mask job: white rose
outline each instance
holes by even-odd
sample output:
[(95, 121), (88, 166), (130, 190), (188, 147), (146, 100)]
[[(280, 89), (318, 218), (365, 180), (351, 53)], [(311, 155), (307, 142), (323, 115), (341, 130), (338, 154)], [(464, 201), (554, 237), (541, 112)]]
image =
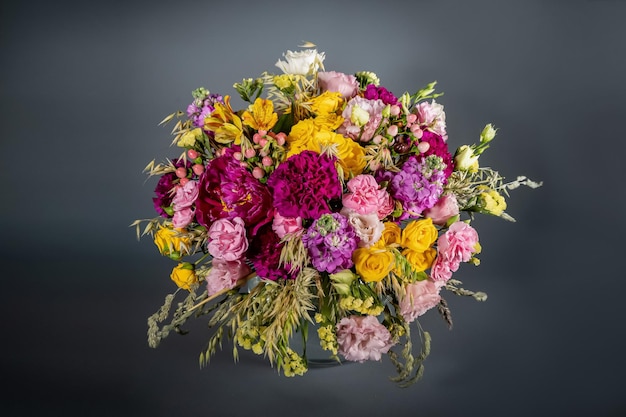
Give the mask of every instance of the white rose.
[(309, 49), (296, 52), (288, 51), (282, 55), (287, 61), (278, 60), (275, 65), (285, 73), (305, 76), (310, 75), (318, 71), (322, 64), (325, 57), (324, 53), (319, 53), (314, 49)]

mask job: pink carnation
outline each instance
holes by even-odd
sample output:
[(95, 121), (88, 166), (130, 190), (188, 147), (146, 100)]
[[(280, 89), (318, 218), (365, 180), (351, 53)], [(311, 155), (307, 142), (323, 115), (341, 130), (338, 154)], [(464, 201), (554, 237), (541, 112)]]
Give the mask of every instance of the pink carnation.
[(220, 259), (214, 259), (212, 263), (212, 267), (206, 278), (208, 294), (210, 296), (220, 291), (227, 289), (231, 289), (235, 287), (238, 280), (248, 275), (251, 271), (248, 265), (243, 260), (227, 261)]
[(218, 219), (212, 224), (208, 231), (208, 239), (209, 237), (208, 249), (209, 253), (215, 258), (227, 261), (234, 261), (242, 258), (248, 247), (248, 241), (246, 237), (246, 231), (244, 222), (240, 217), (235, 217), (232, 221), (227, 219)]
[(284, 238), (288, 234), (294, 234), (299, 232), (303, 230), (302, 223), (302, 219), (299, 217), (285, 217), (281, 215), (276, 210), (272, 224), (272, 229), (280, 239)]
[(320, 88), (322, 92), (328, 91), (331, 92), (339, 92), (344, 99), (349, 99), (355, 96), (359, 89), (359, 84), (354, 75), (350, 75), (334, 71), (327, 72), (318, 72), (317, 75)]
[[(431, 278), (437, 282), (441, 282), (445, 284), (451, 277), (453, 272), (450, 264), (446, 262), (443, 258), (437, 257), (431, 267)], [(458, 265), (456, 265), (455, 272), (457, 268), (458, 270)]]
[(425, 217), (431, 218), (434, 224), (440, 225), (444, 225), (450, 218), (455, 216), (459, 214), (459, 208), (457, 200), (454, 194), (446, 194), (439, 198), (438, 202), (431, 208), (424, 211)]
[(440, 302), (441, 298), (439, 294), (441, 286), (429, 279), (424, 280), (409, 284), (406, 287), (406, 293), (399, 303), (400, 309), (400, 313), (408, 323), (413, 322), (417, 317), (421, 316)]
[(189, 181), (183, 185), (176, 188), (176, 193), (172, 200), (174, 211), (181, 210), (192, 206), (198, 196), (199, 190), (197, 181)]
[(338, 346), (338, 351), (347, 360), (361, 362), (368, 360), (380, 360), (382, 355), (388, 352), (393, 344), (391, 335), (388, 329), (378, 321), (376, 316), (352, 316), (343, 318), (337, 325), (336, 329)]
[(452, 271), (457, 271), (459, 263), (469, 261), (473, 254), (477, 251), (478, 245), (478, 233), (468, 224), (461, 221), (457, 221), (451, 225), (449, 229), (438, 239), (438, 257), (444, 258), (442, 260), (449, 264)]
[(373, 176), (366, 174), (360, 174), (348, 181), (347, 186), (349, 192), (343, 195), (342, 200), (343, 206), (360, 214), (376, 214), (380, 220), (385, 217), (393, 211), (393, 202), (390, 195), (385, 189), (381, 189)]
[(178, 210), (175, 210), (172, 219), (172, 223), (175, 228), (183, 228), (190, 224), (194, 218), (195, 212), (192, 208), (189, 207)]

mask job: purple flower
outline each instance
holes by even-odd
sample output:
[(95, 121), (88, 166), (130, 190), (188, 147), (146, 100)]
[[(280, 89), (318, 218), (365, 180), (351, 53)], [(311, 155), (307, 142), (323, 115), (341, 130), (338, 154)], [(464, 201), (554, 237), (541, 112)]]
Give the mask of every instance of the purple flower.
[(268, 189), (262, 184), (244, 167), (233, 157), (233, 153), (239, 149), (227, 148), (223, 155), (210, 161), (200, 179), (198, 196), (196, 200), (196, 217), (199, 223), (206, 227), (210, 227), (215, 220), (224, 218), (232, 220), (239, 216), (249, 230), (249, 236), (254, 236), (259, 228), (273, 219), (272, 199)]
[(325, 154), (319, 154), (313, 151), (304, 151), (290, 157), (276, 168), (268, 178), (267, 185), (272, 194), (274, 207), (278, 210), (280, 215), (288, 218), (317, 219), (323, 214), (332, 212), (328, 201), (341, 198), (342, 189), (335, 166), (334, 160)]
[(223, 97), (218, 94), (208, 94), (208, 91), (203, 89), (199, 89), (193, 92), (196, 98), (187, 108), (187, 116), (191, 119), (194, 126), (203, 128), (205, 118), (211, 115), (214, 110), (214, 106), (216, 102), (223, 103)]
[(423, 211), (432, 207), (437, 203), (443, 191), (443, 186), (446, 178), (443, 170), (444, 166), (441, 158), (435, 155), (419, 159), (412, 155), (404, 164), (399, 172), (392, 179), (390, 185), (390, 193), (393, 198), (401, 202), (403, 207), (403, 213), (399, 220), (419, 217)]
[(384, 104), (394, 105), (398, 103), (398, 99), (390, 92), (386, 88), (374, 85), (369, 83), (363, 93), (363, 97), (367, 99), (372, 100), (380, 99)]
[(303, 244), (307, 249), (313, 265), (319, 271), (325, 271), (329, 273), (334, 273), (344, 269), (350, 268), (354, 265), (352, 259), (352, 253), (357, 248), (359, 240), (355, 231), (346, 218), (342, 215), (337, 213), (323, 215), (313, 223), (313, 224), (302, 237)]

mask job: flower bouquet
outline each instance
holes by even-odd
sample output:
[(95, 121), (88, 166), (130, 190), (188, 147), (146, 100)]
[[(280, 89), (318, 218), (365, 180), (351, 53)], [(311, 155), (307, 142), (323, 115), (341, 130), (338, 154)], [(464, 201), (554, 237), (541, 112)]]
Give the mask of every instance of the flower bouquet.
[[(541, 186), (523, 176), (509, 183), (496, 171), (479, 165), (479, 159), (497, 133), (490, 123), (482, 130), (476, 143), (449, 150), (444, 107), (436, 101), (435, 81), (413, 94), (393, 95), (372, 72), (343, 73), (324, 70), (325, 55), (309, 45), (296, 52), (287, 51), (276, 64), (282, 73), (267, 73), (233, 85), (247, 107), (233, 110), (230, 97), (198, 88), (188, 109), (168, 115), (161, 124), (175, 120), (172, 145), (182, 148), (179, 157), (160, 163), (150, 162), (144, 171), (158, 177), (153, 200), (158, 217), (134, 221), (138, 238), (150, 234), (160, 253), (176, 262), (170, 276), (177, 288), (148, 320), (148, 343), (154, 348), (172, 331), (184, 334), (183, 325), (192, 317), (206, 317), (212, 331), (199, 360), (203, 367), (227, 338), (232, 341), (235, 360), (241, 347), (263, 356), (285, 376), (303, 375), (308, 369), (307, 342), (310, 332), (317, 332), (319, 343), (330, 359), (361, 362), (381, 359), (385, 353), (397, 368), (396, 382), (404, 387), (420, 379), (431, 338), (416, 320), (435, 307), (450, 327), (453, 321), (442, 292), (485, 299), (485, 293), (466, 290), (454, 276), (463, 262), (478, 265), (481, 248), (477, 231), (470, 225), (476, 212), (513, 220), (505, 211), (507, 191), (520, 186)], [(294, 349), (293, 338), (302, 338), (301, 349)], [(413, 339), (419, 339), (419, 350), (413, 348)]]

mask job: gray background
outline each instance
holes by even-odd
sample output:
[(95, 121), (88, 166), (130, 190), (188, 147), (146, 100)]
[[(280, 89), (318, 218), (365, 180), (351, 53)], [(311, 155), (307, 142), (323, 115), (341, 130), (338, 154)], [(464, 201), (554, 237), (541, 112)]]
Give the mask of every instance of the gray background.
[[(69, 2), (23, 1), (2, 3), (0, 17), (0, 171), (2, 180), (0, 214), (2, 277), (0, 316), (2, 322), (0, 411), (3, 415), (90, 416), (268, 416), (279, 415), (544, 416), (624, 416), (624, 273), (622, 268), (625, 203), (623, 181), (626, 51), (626, 4), (621, 1), (472, 2), (468, 1), (239, 1), (226, 2), (186, 1)], [(208, 337), (202, 322), (194, 322), (187, 337), (171, 336), (156, 350), (147, 347), (145, 321), (173, 288), (168, 276), (172, 262), (159, 256), (149, 238), (138, 243), (129, 225), (134, 219), (154, 216), (150, 200), (155, 183), (141, 172), (149, 160), (176, 156), (166, 128), (156, 126), (162, 117), (189, 104), (192, 90), (200, 86), (225, 94), (234, 94), (232, 83), (272, 70), (281, 53), (307, 39), (327, 54), (326, 69), (347, 72), (374, 70), (387, 88), (398, 94), (436, 80), (446, 109), (451, 147), (474, 141), (487, 122), (499, 128), (497, 139), (481, 160), (511, 179), (520, 173), (545, 182), (541, 190), (518, 189), (509, 200), (509, 212), (518, 223), (483, 217), (475, 223), (484, 249), (480, 268), (464, 266), (457, 275), (468, 287), (489, 293), (486, 304), (448, 295), (455, 326), (450, 332), (434, 311), (421, 321), (434, 338), (423, 381), (408, 389), (398, 389), (387, 378), (395, 373), (389, 361), (311, 370), (305, 377), (288, 379), (276, 374), (263, 360), (246, 354), (235, 366), (228, 345), (207, 369), (198, 369), (197, 357)]]

